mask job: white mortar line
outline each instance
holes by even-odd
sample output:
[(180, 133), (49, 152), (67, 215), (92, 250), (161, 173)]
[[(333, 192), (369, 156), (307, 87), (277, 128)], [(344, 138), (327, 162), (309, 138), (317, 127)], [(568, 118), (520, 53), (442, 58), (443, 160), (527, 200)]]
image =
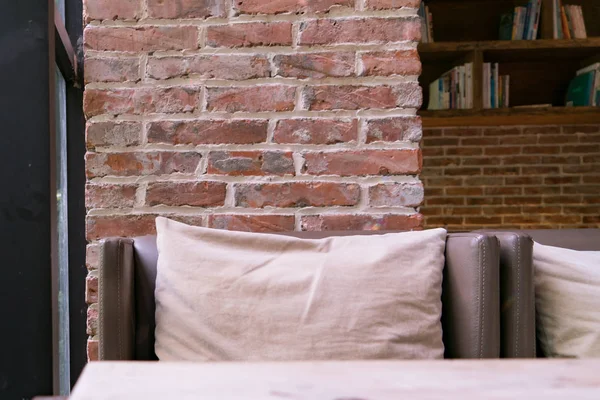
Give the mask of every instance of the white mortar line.
[(358, 203), (359, 208), (364, 210), (365, 209), (369, 207), (369, 186), (362, 184), (364, 185), (361, 185), (360, 193), (360, 197), (359, 204)]
[[(142, 130), (141, 134), (140, 143), (143, 145), (147, 145), (148, 143), (148, 128), (149, 124), (147, 122), (143, 121), (142, 122)], [(101, 147), (97, 147), (96, 150), (96, 152), (98, 148), (102, 148)]]
[(322, 79), (315, 79), (309, 78), (305, 79), (274, 77), (243, 80), (227, 80), (209, 79), (203, 78), (199, 75), (190, 74), (189, 77), (181, 78), (181, 77), (162, 80), (157, 80), (148, 78), (141, 82), (96, 82), (87, 84), (85, 88), (87, 90), (97, 89), (102, 90), (139, 89), (147, 88), (151, 89), (181, 87), (194, 87), (198, 86), (215, 87), (251, 87), (260, 85), (263, 86), (284, 86), (302, 87), (306, 85), (317, 86), (388, 86), (400, 85), (407, 83), (418, 83), (418, 75), (379, 77), (346, 77), (338, 78), (330, 77)]
[[(227, 18), (217, 17), (212, 17), (205, 19), (192, 19), (188, 18), (170, 19), (152, 19), (147, 17), (147, 10), (145, 10), (143, 18), (138, 21), (108, 20), (99, 21), (97, 20), (91, 21), (88, 25), (93, 26), (116, 27), (136, 27), (159, 26), (210, 26), (232, 24), (239, 24), (257, 22), (261, 23), (284, 22), (306, 22), (324, 18), (323, 13), (313, 13), (293, 14), (295, 13), (268, 15), (264, 14), (250, 15), (231, 15)], [(396, 18), (409, 18), (417, 15), (418, 10), (411, 8), (404, 8), (389, 10), (357, 10), (345, 7), (331, 9), (326, 15), (326, 19), (356, 19), (379, 18), (393, 19)]]
[(300, 29), (300, 25), (304, 22), (296, 21), (295, 21), (292, 26), (292, 46), (295, 50), (299, 45), (301, 34)]
[(370, 118), (401, 117), (416, 116), (417, 110), (413, 108), (395, 108), (393, 109), (344, 110), (324, 111), (300, 111), (278, 112), (238, 112), (234, 113), (220, 112), (202, 112), (194, 114), (190, 113), (174, 113), (170, 114), (160, 113), (147, 114), (143, 115), (121, 114), (115, 118), (113, 115), (107, 114), (87, 118), (89, 122), (128, 122), (147, 121), (151, 122), (160, 121), (186, 121), (209, 120), (261, 119), (314, 118), (314, 119), (353, 118), (359, 117)]
[[(296, 48), (289, 46), (264, 46), (244, 47), (228, 48), (224, 47), (196, 49), (170, 50), (160, 50), (153, 52), (153, 56), (161, 57), (170, 56), (184, 56), (221, 54), (230, 55), (253, 54), (253, 55), (269, 53), (278, 54), (295, 54), (299, 53), (355, 51), (387, 51), (412, 50), (417, 48), (418, 43), (414, 41), (400, 41), (396, 42), (377, 43), (373, 44), (365, 43), (336, 44), (322, 45), (301, 45)], [(135, 56), (147, 52), (111, 51), (104, 51), (100, 50), (86, 49), (86, 58)]]
[(305, 160), (301, 153), (294, 152), (292, 158), (293, 156), (294, 166), (295, 172), (297, 176), (302, 176), (302, 171), (304, 167), (305, 163)]
[(307, 109), (304, 99), (306, 86), (299, 86), (295, 94), (295, 107), (294, 111), (296, 112), (301, 111), (306, 111)]
[(145, 202), (148, 185), (148, 183), (141, 183), (136, 190), (136, 199), (135, 197), (134, 207), (137, 208), (145, 206)]
[(301, 231), (301, 215), (300, 215), (297, 213), (295, 213), (294, 216), (295, 221), (294, 222), (294, 231)]
[(149, 18), (148, 5), (148, 0), (143, 0), (141, 6), (142, 4), (142, 8), (141, 19), (144, 20), (145, 20)]
[[(148, 56), (145, 52), (144, 54), (141, 54), (139, 60), (140, 64), (139, 69), (140, 78), (140, 82), (144, 83), (147, 79), (147, 72)], [(86, 87), (87, 89), (87, 84)]]
[(358, 121), (358, 128), (357, 126), (358, 132), (358, 142), (359, 146), (361, 145), (365, 145), (367, 140), (367, 126), (366, 122), (364, 118), (359, 118)]
[(274, 144), (273, 139), (274, 141), (274, 135), (276, 127), (278, 120), (274, 119), (270, 119), (268, 122), (267, 129), (267, 137), (266, 142), (270, 144)]
[(206, 47), (207, 39), (207, 32), (206, 28), (202, 27), (199, 27), (198, 32), (198, 42), (197, 42), (199, 50), (200, 49), (202, 49)]
[(224, 203), (224, 207), (235, 207), (235, 193), (236, 189), (234, 183), (228, 183), (227, 186), (226, 191), (226, 195)]

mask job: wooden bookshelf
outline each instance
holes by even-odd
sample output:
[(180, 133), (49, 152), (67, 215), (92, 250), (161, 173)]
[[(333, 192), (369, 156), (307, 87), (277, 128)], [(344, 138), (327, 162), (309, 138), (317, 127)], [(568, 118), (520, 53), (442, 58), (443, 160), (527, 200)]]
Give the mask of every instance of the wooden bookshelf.
[[(423, 69), (420, 81), (424, 91), (423, 109), (427, 107), (429, 100), (429, 84), (454, 67), (469, 62), (473, 62), (474, 108), (469, 110), (453, 110), (419, 111), (425, 127), (476, 125), (520, 125), (600, 123), (600, 107), (564, 107), (564, 100), (568, 85), (579, 69), (600, 60), (600, 0), (563, 0), (564, 4), (582, 4), (588, 35), (588, 39), (552, 39), (552, 0), (542, 0), (542, 12), (538, 40), (498, 40), (500, 15), (511, 11), (517, 6), (525, 6), (528, 0), (425, 0), (433, 15), (434, 43), (421, 43), (419, 48)], [(554, 107), (536, 108), (513, 108), (483, 109), (483, 65), (487, 62), (499, 64), (501, 75), (510, 75), (510, 106), (521, 106), (535, 104), (552, 104)]]

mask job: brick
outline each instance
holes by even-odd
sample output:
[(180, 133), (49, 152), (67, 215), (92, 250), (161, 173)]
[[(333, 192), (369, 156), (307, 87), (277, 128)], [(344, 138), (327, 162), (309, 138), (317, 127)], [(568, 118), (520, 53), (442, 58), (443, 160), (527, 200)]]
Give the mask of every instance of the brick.
[(599, 164), (600, 164), (600, 151), (598, 154), (582, 156), (582, 160), (584, 164), (592, 163)]
[(379, 184), (369, 188), (369, 206), (374, 207), (401, 206), (410, 207), (417, 207), (423, 202), (424, 196), (424, 189), (422, 184), (418, 183), (413, 184), (403, 183), (393, 183), (391, 184)]
[(580, 143), (600, 143), (600, 134), (581, 134), (580, 133), (579, 138)]
[(524, 127), (523, 130), (523, 134), (526, 135), (543, 135), (548, 134), (553, 135), (560, 134), (562, 129), (558, 126), (533, 126), (531, 127)]
[(489, 136), (488, 139), (495, 139), (499, 145), (527, 145), (538, 144), (538, 139), (536, 135), (531, 135), (527, 136), (514, 136), (498, 137), (494, 138)]
[[(569, 194), (600, 194), (600, 185), (579, 185), (568, 189)], [(599, 206), (599, 210), (600, 212), (600, 208)]]
[(464, 225), (481, 225), (485, 226), (502, 224), (502, 217), (498, 216), (466, 216), (464, 219)]
[(148, 127), (148, 143), (185, 144), (195, 145), (208, 144), (245, 144), (262, 143), (267, 140), (267, 121), (263, 120), (205, 120), (183, 121), (159, 121), (150, 123)]
[(503, 202), (501, 197), (483, 197), (481, 198), (477, 197), (467, 197), (466, 200), (466, 204), (469, 205), (487, 205), (485, 206), (494, 205), (501, 205)]
[(86, 219), (86, 236), (88, 240), (95, 240), (110, 237), (134, 237), (155, 234), (155, 221), (156, 215), (148, 214), (139, 215), (130, 214), (126, 215), (96, 216), (88, 215)]
[(597, 174), (598, 172), (598, 165), (589, 164), (587, 165), (562, 166), (562, 172), (566, 174), (582, 174), (593, 173)]
[(502, 137), (509, 136), (522, 135), (522, 129), (518, 127), (495, 127), (491, 128), (485, 128), (483, 131), (483, 136), (498, 136)]
[(358, 43), (386, 44), (391, 42), (414, 41), (420, 41), (420, 22), (418, 18), (414, 17), (407, 17), (403, 18), (388, 18), (334, 19), (317, 19), (304, 22), (300, 25), (299, 45), (325, 45), (329, 44)]
[(599, 205), (584, 205), (582, 206), (564, 206), (562, 211), (566, 214), (587, 215), (598, 215), (600, 214), (600, 210), (598, 206)]
[(296, 88), (289, 86), (278, 85), (276, 86), (261, 86), (241, 87), (207, 88), (207, 106), (209, 111), (224, 111), (232, 113), (241, 111), (250, 112), (281, 111), (292, 111), (294, 107)]
[(124, 20), (133, 20), (138, 19), (141, 15), (141, 0), (120, 0), (116, 1), (112, 0), (83, 0), (83, 7), (84, 19), (87, 23), (92, 20), (115, 20), (119, 19)]
[(422, 138), (422, 123), (420, 117), (393, 117), (389, 118), (375, 119), (366, 121), (366, 127), (367, 143), (380, 142), (389, 142), (404, 141), (419, 142)]
[(547, 222), (555, 224), (559, 223), (560, 224), (572, 224), (581, 223), (582, 221), (582, 216), (580, 215), (544, 215), (542, 220), (543, 222)]
[(141, 137), (143, 128), (141, 122), (88, 122), (86, 128), (86, 144), (88, 149), (93, 149), (97, 147), (122, 147), (135, 146), (141, 144)]
[(445, 152), (444, 153), (444, 148), (437, 148), (426, 146), (421, 146), (423, 152), (426, 157), (443, 156)]
[(91, 243), (86, 246), (86, 268), (91, 271), (93, 270), (97, 270), (100, 262), (101, 246), (99, 243)]
[(446, 188), (446, 194), (449, 196), (482, 196), (483, 194), (483, 188), (477, 187), (450, 187)]
[(585, 134), (592, 133), (596, 133), (600, 132), (600, 125), (573, 125), (571, 126), (562, 126), (562, 131), (564, 134), (568, 134), (585, 133)]
[(600, 229), (600, 215), (596, 215), (594, 216), (583, 216), (583, 223), (588, 224), (592, 224), (591, 227), (599, 227)]
[(481, 173), (482, 169), (477, 167), (447, 167), (444, 171), (444, 175), (449, 176), (462, 176), (481, 175)]
[(286, 119), (277, 121), (275, 128), (273, 139), (275, 143), (288, 144), (332, 144), (356, 141), (358, 136), (358, 124), (356, 120), (311, 119)]
[(473, 177), (465, 177), (464, 184), (468, 186), (498, 186), (504, 184), (504, 177), (489, 177), (485, 176), (479, 177), (475, 176)]
[(421, 171), (422, 163), (421, 154), (419, 150), (409, 149), (400, 149), (396, 150), (373, 150), (351, 151), (323, 152), (305, 153), (305, 161), (304, 172), (313, 175), (338, 175), (342, 176), (365, 175), (396, 175), (417, 174)]
[(510, 177), (506, 176), (505, 181), (506, 185), (542, 185), (545, 181), (543, 183), (543, 178), (541, 177), (532, 177), (522, 176)]
[(463, 177), (442, 177), (440, 178), (427, 178), (425, 184), (426, 189), (429, 190), (429, 186), (440, 186), (442, 187), (463, 185)]
[(504, 147), (484, 147), (484, 154), (487, 156), (497, 156), (510, 155), (521, 154), (521, 147), (513, 146), (506, 146)]
[(235, 231), (256, 232), (276, 232), (293, 231), (295, 227), (295, 217), (292, 215), (209, 215), (208, 224), (210, 228), (231, 230)]
[(227, 17), (227, 11), (226, 2), (221, 0), (217, 1), (211, 0), (148, 0), (147, 9), (149, 18), (163, 18), (167, 19), (188, 18)]
[(237, 12), (247, 14), (268, 14), (291, 13), (322, 12), (326, 12), (336, 6), (354, 7), (354, 0), (308, 0), (280, 0), (276, 1), (254, 0), (234, 0), (234, 8)]
[(466, 146), (490, 146), (497, 145), (498, 143), (498, 138), (490, 137), (475, 137), (471, 138), (461, 138), (460, 143), (461, 145)]
[(96, 339), (88, 338), (86, 348), (87, 358), (89, 362), (98, 361), (99, 359), (99, 341)]
[(423, 140), (423, 146), (426, 147), (431, 147), (452, 146), (458, 146), (459, 144), (459, 139), (457, 138), (434, 138), (424, 137)]
[[(583, 181), (583, 183), (600, 183), (600, 174), (596, 174), (598, 175), (586, 176), (584, 176), (582, 177)], [(599, 202), (600, 204), (600, 201)]]
[(460, 157), (460, 164), (463, 166), (479, 166), (494, 165), (498, 165), (502, 163), (502, 159), (495, 157)]
[(223, 206), (225, 201), (226, 193), (226, 184), (222, 182), (209, 181), (195, 182), (177, 182), (155, 182), (148, 185), (145, 202), (147, 206), (165, 205), (168, 206), (187, 206), (200, 207)]
[(482, 206), (461, 206), (457, 207), (444, 207), (444, 214), (448, 215), (459, 216), (463, 216), (482, 215)]
[(479, 128), (473, 128), (457, 127), (455, 128), (447, 128), (443, 130), (443, 136), (448, 137), (465, 137), (469, 136), (470, 137), (481, 136), (483, 131)]
[(423, 131), (423, 135), (426, 137), (442, 137), (443, 135), (443, 130), (441, 129), (424, 128)]
[(425, 199), (428, 206), (433, 205), (440, 205), (444, 206), (451, 205), (465, 205), (465, 199), (463, 198), (454, 198), (442, 197), (438, 198), (434, 197), (429, 197)]
[(355, 52), (320, 52), (318, 53), (301, 53), (285, 55), (275, 55), (273, 59), (276, 70), (276, 75), (284, 77), (291, 77), (303, 79), (310, 78), (319, 79), (329, 77), (347, 77), (354, 76), (355, 72)]
[(443, 195), (444, 191), (444, 189), (440, 188), (425, 188), (426, 196), (439, 196)]
[(84, 31), (84, 45), (86, 49), (102, 51), (118, 51), (131, 52), (154, 51), (177, 50), (192, 50), (198, 48), (198, 28), (194, 26), (182, 26), (138, 27), (113, 27), (87, 26)]
[(559, 166), (523, 166), (521, 169), (521, 174), (526, 176), (533, 175), (550, 175), (559, 174), (560, 170)]
[(574, 184), (580, 184), (581, 182), (582, 177), (580, 176), (552, 176), (550, 177), (545, 177), (544, 180), (544, 184), (547, 185), (553, 185)]
[(415, 75), (420, 75), (422, 68), (418, 52), (415, 50), (398, 50), (396, 51), (385, 51), (369, 52), (361, 54), (361, 60), (363, 68), (361, 75), (366, 76)]
[(524, 190), (520, 187), (509, 187), (503, 186), (505, 187), (489, 187), (485, 188), (484, 193), (486, 196), (509, 195), (522, 195), (523, 191)]
[(96, 82), (117, 82), (136, 81), (140, 80), (139, 67), (140, 69), (140, 62), (139, 58), (126, 57), (112, 58), (91, 58), (89, 57), (85, 59), (84, 77), (85, 83)]
[(586, 144), (582, 145), (567, 145), (563, 146), (562, 151), (566, 153), (596, 153), (596, 154), (600, 153), (600, 145), (595, 145)]
[(199, 88), (195, 87), (171, 87), (167, 88), (141, 88), (137, 89), (133, 88), (113, 89), (87, 89), (84, 94), (84, 111), (88, 117), (104, 114), (118, 115), (123, 114), (173, 113), (181, 113), (194, 111), (199, 105)]
[(378, 10), (385, 9), (395, 9), (405, 7), (414, 8), (418, 8), (420, 4), (420, 0), (366, 0), (366, 7), (370, 9), (374, 9)]
[(240, 23), (227, 25), (211, 26), (207, 27), (207, 45), (213, 47), (248, 47), (253, 46), (292, 45), (292, 23), (287, 22), (258, 22)]
[(428, 157), (425, 152), (423, 161), (424, 163), (424, 170), (427, 170), (427, 174), (432, 174), (432, 170), (428, 168), (436, 167), (457, 166), (461, 164), (461, 158), (457, 157)]
[(86, 276), (85, 299), (86, 303), (89, 304), (98, 303), (98, 276), (96, 272), (91, 272)]
[(357, 205), (360, 199), (360, 187), (356, 184), (341, 184), (329, 182), (292, 182), (288, 183), (274, 183), (240, 184), (235, 186), (235, 204), (239, 207), (250, 207), (254, 208), (275, 207), (287, 208), (294, 207), (316, 207), (339, 206), (352, 206)]
[(418, 230), (423, 228), (423, 218), (422, 214), (404, 215), (387, 214), (383, 215), (347, 214), (323, 214), (325, 215), (303, 216), (301, 220), (301, 227), (303, 231), (336, 231), (359, 230), (390, 230), (399, 231)]
[(509, 167), (503, 166), (505, 167), (495, 167), (483, 168), (483, 175), (491, 176), (500, 175), (519, 175), (521, 170), (520, 167)]
[(580, 139), (575, 135), (541, 135), (539, 138), (539, 144), (543, 145), (550, 144), (556, 144), (577, 143)]
[(207, 174), (216, 174), (236, 176), (291, 175), (295, 174), (292, 152), (274, 151), (217, 151), (209, 153)]
[(542, 221), (542, 216), (540, 215), (516, 215), (512, 216), (505, 216), (503, 217), (504, 223), (519, 224), (534, 224), (541, 223)]
[(464, 217), (460, 216), (449, 216), (445, 216), (435, 217), (431, 217), (427, 219), (427, 222), (428, 226), (435, 227), (449, 225), (451, 224), (462, 225), (463, 221), (464, 221)]
[(524, 196), (522, 197), (508, 197), (504, 198), (504, 204), (507, 205), (537, 205), (542, 204), (542, 197), (540, 196)]
[(248, 55), (235, 55), (220, 54), (216, 55), (199, 55), (191, 57), (178, 57), (173, 56), (163, 57), (152, 57), (148, 60), (147, 69), (147, 73), (150, 78), (157, 79), (166, 79), (190, 75), (205, 79), (242, 80), (262, 78), (269, 77), (270, 73), (269, 68), (269, 62), (266, 56)]
[(136, 198), (137, 184), (103, 184), (87, 183), (85, 190), (85, 200), (86, 208), (130, 208), (134, 206)]
[(420, 86), (416, 83), (404, 83), (396, 86), (362, 86), (340, 85), (330, 85), (307, 87), (304, 92), (304, 101), (309, 110), (319, 111), (340, 109), (345, 110), (372, 109), (387, 109), (399, 107), (420, 107), (422, 99), (422, 92)]
[(267, 136), (267, 128), (268, 124), (266, 120), (204, 120), (182, 121), (159, 121), (150, 123), (148, 127), (148, 143), (186, 144), (191, 145), (214, 144), (250, 144), (266, 142)]
[(483, 154), (483, 147), (450, 147), (445, 149), (445, 154), (448, 156), (479, 156)]
[[(485, 215), (489, 215), (493, 216), (498, 215), (514, 215), (521, 214), (524, 207), (518, 206), (494, 206), (490, 207), (486, 207), (482, 208), (483, 214)], [(540, 208), (539, 206), (535, 208)], [(560, 212), (560, 207), (559, 210)]]
[(131, 176), (158, 175), (178, 173), (194, 173), (201, 159), (201, 155), (194, 152), (163, 152), (91, 153), (86, 153), (86, 173), (88, 178), (92, 178), (106, 176)]
[(545, 204), (555, 204), (559, 205), (576, 204), (580, 204), (583, 198), (579, 195), (564, 195), (562, 196), (548, 196), (544, 197), (543, 202)]
[(573, 165), (577, 165), (581, 164), (581, 160), (580, 156), (542, 156), (541, 159), (541, 164), (556, 164), (563, 165), (568, 164)]
[(504, 165), (525, 164), (532, 164), (532, 165), (541, 163), (541, 156), (535, 156), (529, 155), (525, 156), (519, 155), (517, 156), (509, 156), (501, 157), (502, 162)]
[(523, 213), (528, 214), (557, 214), (561, 213), (561, 206), (523, 206), (522, 209)]

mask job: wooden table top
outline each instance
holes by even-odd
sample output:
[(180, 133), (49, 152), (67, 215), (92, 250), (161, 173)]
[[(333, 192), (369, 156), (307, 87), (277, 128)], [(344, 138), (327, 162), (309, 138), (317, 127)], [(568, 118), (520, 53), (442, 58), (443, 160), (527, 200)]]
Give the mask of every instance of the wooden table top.
[(156, 362), (95, 362), (87, 365), (74, 390), (70, 400), (122, 399), (133, 400), (176, 399), (262, 400), (266, 399), (329, 400), (478, 399), (566, 399), (571, 400), (600, 399), (600, 360), (519, 360), (445, 361), (383, 361), (264, 363), (178, 363)]

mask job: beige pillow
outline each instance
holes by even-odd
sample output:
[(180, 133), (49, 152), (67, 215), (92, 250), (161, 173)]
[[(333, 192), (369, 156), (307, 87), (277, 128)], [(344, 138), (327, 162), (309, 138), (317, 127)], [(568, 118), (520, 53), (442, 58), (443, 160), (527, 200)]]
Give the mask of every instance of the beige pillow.
[(542, 245), (535, 242), (533, 254), (535, 274), (536, 308), (538, 319), (538, 334), (544, 354), (549, 357), (600, 357), (600, 252), (579, 251)]
[(235, 232), (194, 227), (163, 218), (157, 218), (158, 267), (156, 285), (156, 353), (160, 360), (222, 361), (226, 360), (255, 361), (378, 359), (431, 359), (443, 357), (441, 317), (441, 297), (446, 231), (442, 229), (371, 236), (352, 236), (310, 240), (278, 235)]

